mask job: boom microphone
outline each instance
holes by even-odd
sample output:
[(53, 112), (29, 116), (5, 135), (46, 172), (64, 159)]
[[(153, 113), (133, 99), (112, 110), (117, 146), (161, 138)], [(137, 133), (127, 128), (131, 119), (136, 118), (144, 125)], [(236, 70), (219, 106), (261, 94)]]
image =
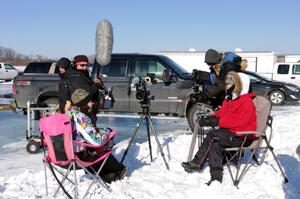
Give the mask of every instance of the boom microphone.
[(113, 31), (111, 23), (108, 20), (104, 19), (99, 22), (97, 26), (96, 35), (96, 61), (97, 61), (99, 65), (95, 65), (92, 74), (92, 76), (98, 75), (100, 71), (100, 66), (104, 66), (109, 64), (111, 59), (111, 55), (113, 46)]
[(297, 153), (299, 160), (300, 158), (300, 144), (299, 144), (296, 150), (296, 155)]

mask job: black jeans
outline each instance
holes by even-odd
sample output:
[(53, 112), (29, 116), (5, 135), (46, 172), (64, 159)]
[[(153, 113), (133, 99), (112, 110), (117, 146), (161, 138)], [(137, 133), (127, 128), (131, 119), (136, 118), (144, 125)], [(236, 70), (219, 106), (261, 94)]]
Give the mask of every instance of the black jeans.
[(226, 129), (216, 129), (218, 130), (213, 130), (208, 133), (195, 156), (193, 160), (192, 161), (196, 164), (203, 168), (207, 160), (210, 168), (211, 180), (217, 180), (222, 181), (223, 171), (223, 159), (225, 154), (224, 149), (230, 147), (236, 147), (241, 146), (242, 142), (243, 142), (244, 138), (236, 136), (232, 133)]

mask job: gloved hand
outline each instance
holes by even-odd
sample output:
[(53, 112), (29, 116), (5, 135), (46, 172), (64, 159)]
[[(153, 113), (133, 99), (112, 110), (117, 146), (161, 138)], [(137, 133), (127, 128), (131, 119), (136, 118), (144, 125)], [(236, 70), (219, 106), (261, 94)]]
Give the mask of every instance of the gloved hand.
[(217, 117), (205, 116), (207, 117), (201, 117), (199, 121), (199, 126), (206, 126), (215, 127), (219, 125), (219, 118)]

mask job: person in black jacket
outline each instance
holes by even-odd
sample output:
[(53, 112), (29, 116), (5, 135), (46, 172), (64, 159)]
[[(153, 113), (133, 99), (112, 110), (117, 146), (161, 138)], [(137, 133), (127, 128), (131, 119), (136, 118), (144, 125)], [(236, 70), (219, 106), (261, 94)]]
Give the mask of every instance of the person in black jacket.
[[(225, 97), (225, 78), (228, 73), (228, 72), (232, 71), (240, 73), (241, 72), (241, 67), (240, 65), (242, 60), (240, 56), (239, 57), (236, 53), (230, 52), (226, 52), (222, 54), (213, 49), (208, 49), (205, 55), (205, 63), (207, 63), (210, 67), (210, 71), (211, 69), (210, 75), (211, 85), (207, 86), (206, 87), (203, 94), (203, 98), (205, 99), (209, 98), (212, 102), (213, 107), (217, 107), (220, 106)], [(249, 91), (251, 91), (252, 90), (250, 85)]]
[(81, 88), (88, 92), (90, 96), (90, 103), (88, 103), (89, 108), (85, 110), (81, 110), (91, 118), (93, 124), (96, 126), (97, 118), (96, 114), (98, 113), (99, 107), (99, 89), (104, 89), (104, 87), (102, 81), (99, 77), (95, 77), (92, 79), (89, 75), (89, 64), (88, 57), (84, 55), (78, 55), (74, 57), (72, 70), (70, 72), (68, 79), (68, 84), (69, 90), (71, 94), (77, 89)]
[(61, 113), (65, 113), (65, 105), (67, 100), (71, 101), (70, 100), (70, 93), (68, 87), (68, 72), (71, 66), (71, 61), (67, 58), (64, 57), (60, 59), (59, 60), (56, 64), (56, 68), (57, 66), (59, 69), (61, 80), (60, 78), (59, 85), (59, 91), (58, 95), (59, 101), (59, 112)]
[(220, 53), (213, 49), (208, 49), (205, 55), (205, 63), (209, 66), (210, 72), (209, 76), (210, 84), (205, 86), (204, 92), (202, 97), (204, 102), (208, 101), (209, 100), (214, 108), (218, 107), (221, 103), (225, 94), (224, 91), (224, 87), (222, 86), (222, 82), (219, 77), (220, 69), (220, 64), (222, 59), (222, 55)]

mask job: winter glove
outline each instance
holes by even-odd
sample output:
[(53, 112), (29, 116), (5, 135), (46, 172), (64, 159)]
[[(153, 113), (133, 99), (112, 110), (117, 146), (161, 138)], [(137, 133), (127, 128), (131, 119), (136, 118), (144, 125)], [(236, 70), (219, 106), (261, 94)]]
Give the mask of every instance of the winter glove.
[(199, 121), (199, 125), (202, 126), (206, 126), (215, 127), (219, 125), (219, 119), (218, 117), (214, 117), (208, 116), (206, 117), (201, 117)]

